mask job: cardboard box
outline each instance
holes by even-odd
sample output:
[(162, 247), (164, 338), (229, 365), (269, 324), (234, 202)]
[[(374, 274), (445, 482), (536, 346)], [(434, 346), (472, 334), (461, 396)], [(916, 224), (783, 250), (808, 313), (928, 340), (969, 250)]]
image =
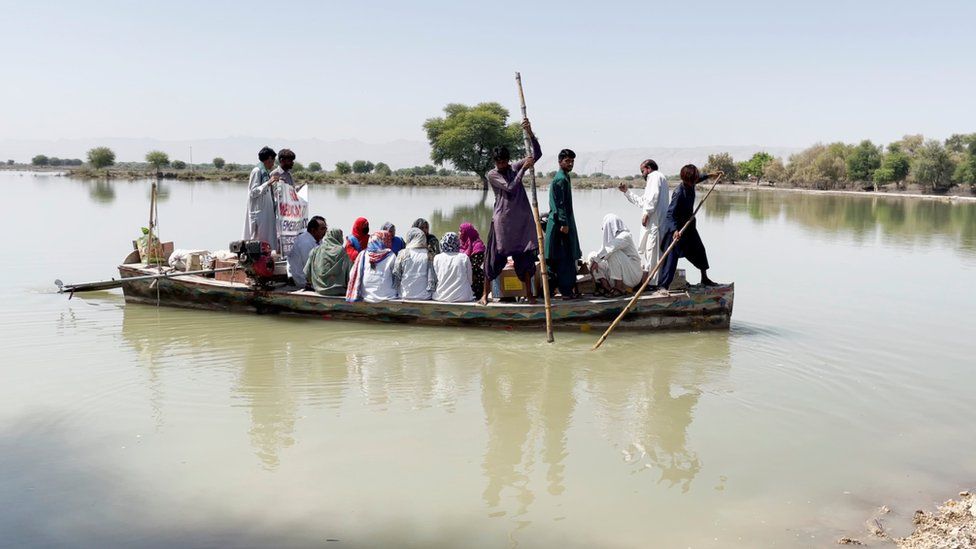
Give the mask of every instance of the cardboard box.
[[(493, 281), (491, 293), (492, 297), (497, 298), (505, 298), (524, 297), (525, 293), (523, 282), (517, 277), (513, 266), (510, 262), (497, 278)], [(534, 291), (534, 295), (541, 295), (535, 288), (535, 282), (536, 276), (533, 276), (530, 284)]]
[[(241, 269), (234, 271), (226, 271), (213, 273), (216, 280), (246, 284), (247, 282), (247, 277), (242, 267)], [(237, 266), (239, 261), (235, 260), (231, 260), (227, 261), (218, 259), (214, 263), (214, 268), (218, 269)]]

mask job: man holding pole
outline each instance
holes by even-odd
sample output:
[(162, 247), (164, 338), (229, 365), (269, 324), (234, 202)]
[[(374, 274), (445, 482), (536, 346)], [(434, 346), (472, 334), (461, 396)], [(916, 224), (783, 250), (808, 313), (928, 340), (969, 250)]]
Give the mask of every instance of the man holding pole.
[(531, 303), (536, 303), (530, 285), (531, 278), (535, 272), (539, 250), (535, 223), (528, 197), (522, 182), (523, 176), (541, 157), (542, 153), (540, 145), (533, 133), (529, 120), (525, 118), (522, 122), (523, 129), (530, 136), (533, 150), (530, 156), (514, 164), (510, 164), (510, 150), (504, 145), (493, 148), (492, 152), (495, 168), (487, 173), (488, 182), (495, 195), (495, 204), (486, 247), (484, 292), (480, 303), (486, 305), (491, 282), (500, 275), (507, 263), (508, 257), (512, 257), (516, 274), (523, 283), (527, 300)]
[(696, 219), (692, 221), (684, 232), (680, 230), (693, 214), (695, 206), (695, 185), (712, 177), (718, 177), (719, 173), (701, 174), (696, 166), (690, 164), (681, 168), (680, 177), (682, 182), (673, 193), (666, 214), (660, 248), (663, 253), (676, 239), (677, 242), (673, 250), (665, 259), (658, 276), (657, 284), (660, 291), (666, 292), (674, 278), (679, 258), (684, 257), (701, 271), (701, 286), (718, 285), (707, 277), (707, 270), (709, 266), (705, 249), (696, 227)]

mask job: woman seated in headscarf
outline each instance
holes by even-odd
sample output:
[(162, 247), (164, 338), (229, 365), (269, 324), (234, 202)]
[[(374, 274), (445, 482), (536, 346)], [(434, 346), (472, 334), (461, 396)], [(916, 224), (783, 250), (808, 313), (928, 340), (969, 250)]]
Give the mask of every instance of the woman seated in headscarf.
[(413, 223), (412, 227), (420, 229), (424, 232), (426, 239), (428, 252), (431, 258), (432, 258), (441, 251), (437, 236), (430, 234), (429, 222), (425, 219), (419, 218)]
[(478, 232), (472, 224), (467, 222), (461, 224), (459, 228), (460, 251), (469, 257), (472, 268), (472, 288), (475, 298), (480, 298), (484, 290), (484, 261), (486, 248)]
[(390, 222), (385, 222), (381, 228), (382, 230), (390, 232), (393, 236), (392, 245), (391, 249), (394, 254), (399, 254), (400, 251), (404, 249), (405, 245), (404, 239), (401, 238), (396, 235), (396, 229), (395, 225)]
[(623, 295), (642, 283), (645, 274), (642, 268), (640, 258), (631, 233), (622, 220), (614, 214), (607, 214), (602, 221), (603, 245), (601, 249), (588, 255), (587, 259), (590, 272), (597, 289), (596, 294), (612, 297)]
[(434, 257), (433, 262), (437, 283), (433, 296), (434, 301), (449, 302), (466, 302), (474, 300), (474, 294), (472, 290), (472, 269), (470, 259), (466, 254), (460, 253), (460, 241), (457, 233), (449, 232), (444, 235), (440, 244), (441, 253)]
[(331, 296), (343, 296), (347, 290), (349, 273), (352, 263), (343, 247), (343, 234), (340, 228), (332, 228), (327, 231), (319, 246), (313, 248), (304, 269), (307, 282), (306, 289), (311, 289), (322, 295)]
[(426, 237), (419, 228), (410, 228), (406, 234), (405, 249), (396, 257), (393, 275), (401, 299), (418, 300), (430, 300), (437, 283), (432, 262), (427, 251)]
[(386, 231), (377, 231), (370, 239), (365, 251), (359, 254), (350, 271), (346, 296), (346, 300), (351, 302), (364, 301), (372, 303), (394, 299), (398, 297), (393, 277), (393, 272), (395, 257), (390, 248), (392, 241), (392, 235)]
[(355, 262), (360, 252), (367, 247), (369, 236), (369, 223), (366, 218), (360, 217), (355, 220), (353, 224), (351, 234), (346, 236), (344, 248), (351, 262)]

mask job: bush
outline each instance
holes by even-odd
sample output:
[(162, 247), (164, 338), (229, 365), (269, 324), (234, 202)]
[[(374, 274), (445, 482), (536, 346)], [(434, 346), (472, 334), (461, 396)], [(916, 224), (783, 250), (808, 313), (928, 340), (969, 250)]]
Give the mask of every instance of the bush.
[(311, 162), (308, 167), (309, 172), (320, 172), (322, 171), (322, 167), (320, 163), (318, 162)]
[(212, 161), (213, 166), (217, 169), (222, 169), (224, 168), (226, 164), (224, 159), (220, 157), (215, 157)]
[(182, 170), (186, 169), (187, 165), (185, 162), (178, 160), (172, 162), (172, 167), (177, 170)]
[(31, 163), (35, 166), (45, 166), (49, 165), (49, 159), (46, 155), (40, 154), (42, 155), (37, 155), (33, 157)]
[(350, 164), (344, 161), (336, 162), (335, 168), (335, 172), (339, 175), (346, 175), (352, 173), (352, 168)]
[(393, 173), (391, 169), (385, 162), (380, 162), (375, 165), (374, 169), (374, 173), (378, 175), (385, 176), (389, 176)]

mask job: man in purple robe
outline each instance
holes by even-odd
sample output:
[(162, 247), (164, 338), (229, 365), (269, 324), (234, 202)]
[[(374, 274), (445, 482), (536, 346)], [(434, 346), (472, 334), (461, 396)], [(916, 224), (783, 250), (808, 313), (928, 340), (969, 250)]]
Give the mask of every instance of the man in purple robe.
[(510, 152), (506, 146), (493, 147), (492, 154), (496, 168), (488, 172), (487, 179), (496, 199), (486, 247), (485, 264), (485, 285), (481, 303), (486, 304), (491, 282), (498, 277), (506, 265), (509, 257), (513, 259), (516, 274), (523, 283), (527, 300), (531, 303), (536, 302), (530, 287), (530, 281), (535, 271), (539, 253), (537, 232), (531, 206), (521, 179), (542, 155), (541, 147), (534, 134), (528, 119), (523, 119), (522, 126), (531, 139), (533, 150), (532, 155), (514, 164), (510, 164)]

